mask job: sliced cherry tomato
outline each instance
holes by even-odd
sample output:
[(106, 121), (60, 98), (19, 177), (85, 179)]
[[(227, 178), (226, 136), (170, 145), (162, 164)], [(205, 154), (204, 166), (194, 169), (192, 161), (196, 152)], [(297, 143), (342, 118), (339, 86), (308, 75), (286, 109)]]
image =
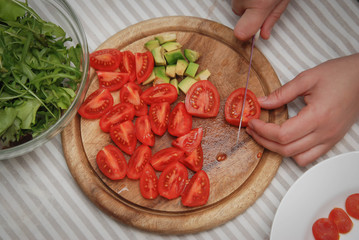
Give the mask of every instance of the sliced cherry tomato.
[(155, 199), (158, 195), (158, 179), (156, 174), (154, 170), (150, 164), (146, 164), (146, 165), (140, 178), (140, 191), (142, 196), (147, 199)]
[(206, 204), (208, 200), (210, 191), (210, 182), (208, 176), (205, 171), (201, 170), (200, 170), (191, 178), (189, 183), (186, 187), (181, 196), (181, 201), (184, 206), (193, 207), (201, 206)]
[(155, 142), (155, 137), (151, 129), (151, 125), (148, 114), (137, 118), (135, 122), (136, 134), (137, 139), (142, 143), (147, 145), (150, 146), (154, 146)]
[(113, 71), (117, 69), (120, 65), (122, 61), (122, 52), (117, 49), (101, 49), (103, 50), (98, 50), (90, 54), (89, 59), (90, 66), (97, 70), (104, 71)]
[(127, 73), (115, 72), (111, 72), (97, 71), (98, 81), (99, 79), (99, 85), (100, 87), (109, 89), (110, 91), (114, 91), (119, 90), (122, 86), (128, 82), (129, 78), (129, 74)]
[(135, 54), (136, 68), (136, 73), (137, 83), (139, 84), (145, 81), (151, 74), (153, 70), (154, 66), (154, 61), (152, 53), (149, 51), (147, 51), (143, 53), (137, 53)]
[(150, 160), (152, 155), (151, 148), (146, 145), (142, 144), (137, 148), (136, 149), (130, 159), (128, 164), (127, 177), (131, 179), (139, 179), (141, 176), (145, 166)]
[(107, 89), (98, 89), (91, 94), (90, 94), (82, 104), (79, 109), (78, 112), (83, 118), (90, 119), (95, 119), (99, 118), (109, 111), (112, 106), (114, 101), (112, 96), (109, 90)]
[[(244, 88), (240, 88), (233, 91), (229, 96), (226, 101), (225, 106), (225, 117), (226, 121), (232, 125), (238, 126), (239, 124), (242, 108), (245, 90)], [(242, 127), (246, 127), (251, 119), (259, 119), (261, 110), (260, 105), (254, 93), (248, 89), (247, 91), (246, 100), (243, 116), (242, 123)]]
[(192, 128), (192, 117), (187, 111), (183, 102), (179, 102), (170, 113), (169, 118), (168, 131), (171, 135), (179, 137), (189, 132)]
[(168, 125), (169, 116), (170, 112), (170, 104), (167, 102), (164, 102), (160, 103), (155, 103), (151, 104), (149, 112), (149, 116), (152, 130), (154, 134), (161, 136), (166, 132)]
[(125, 158), (122, 152), (116, 147), (110, 144), (106, 146), (97, 153), (96, 160), (97, 164), (101, 172), (107, 177), (112, 180), (116, 180), (123, 179), (126, 175), (127, 167), (127, 163)]
[(339, 233), (347, 233), (352, 229), (353, 225), (353, 223), (347, 213), (341, 208), (334, 208), (330, 213), (328, 218), (333, 221), (336, 225), (338, 229)]
[(137, 116), (141, 116), (146, 115), (148, 111), (148, 107), (143, 101), (140, 97), (142, 90), (139, 85), (133, 82), (128, 82), (121, 88), (120, 93), (120, 100), (121, 102), (130, 103), (134, 105), (135, 109), (135, 115)]
[(205, 118), (214, 117), (218, 115), (220, 104), (220, 97), (217, 89), (210, 81), (206, 80), (200, 80), (192, 85), (188, 91), (186, 95), (185, 101), (185, 105), (188, 113), (194, 116)]
[(122, 54), (122, 59), (121, 63), (119, 67), (121, 72), (124, 72), (129, 73), (129, 81), (133, 82), (134, 81), (136, 80), (136, 68), (135, 55), (130, 51), (123, 51)]
[(120, 103), (113, 106), (112, 107), (109, 111), (100, 118), (100, 122), (99, 123), (101, 129), (105, 132), (109, 132), (111, 127), (115, 124), (134, 119), (135, 110), (133, 105), (128, 103)]
[(171, 147), (163, 149), (162, 149), (155, 153), (152, 157), (150, 161), (150, 162), (154, 169), (158, 171), (162, 171), (170, 164), (174, 162), (178, 161), (184, 157), (184, 151), (181, 150), (177, 148)]
[(189, 153), (186, 153), (186, 154), (185, 158), (181, 158), (179, 161), (185, 165), (185, 166), (193, 171), (197, 172), (201, 170), (203, 166), (203, 150), (200, 144), (196, 149)]
[(177, 99), (178, 95), (176, 87), (175, 88), (172, 84), (166, 83), (161, 83), (163, 84), (158, 84), (147, 89), (142, 93), (141, 98), (146, 104), (148, 104), (166, 102), (172, 103)]
[(136, 147), (137, 140), (136, 138), (135, 131), (135, 127), (133, 123), (129, 120), (113, 126), (110, 130), (110, 137), (121, 150), (130, 155), (132, 155), (133, 154)]
[(339, 233), (337, 227), (333, 221), (327, 218), (320, 218), (313, 224), (312, 228), (312, 232), (316, 240), (338, 240), (339, 238)]
[(185, 186), (188, 179), (188, 172), (186, 167), (182, 164), (177, 161), (167, 166), (161, 174), (159, 178), (158, 187), (159, 194), (164, 197), (168, 199), (172, 199), (176, 198), (180, 196)]
[(193, 129), (190, 132), (182, 136), (177, 138), (178, 139), (173, 140), (172, 145), (182, 150), (187, 153), (189, 153), (195, 150), (201, 143), (203, 135), (203, 128), (201, 127)]
[(352, 217), (359, 220), (359, 193), (357, 193), (350, 195), (346, 200), (345, 205), (347, 213)]

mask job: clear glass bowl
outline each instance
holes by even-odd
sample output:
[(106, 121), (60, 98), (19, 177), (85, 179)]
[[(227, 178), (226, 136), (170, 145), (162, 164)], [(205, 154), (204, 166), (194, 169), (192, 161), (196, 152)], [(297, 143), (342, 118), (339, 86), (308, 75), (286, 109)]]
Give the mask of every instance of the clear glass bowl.
[(67, 35), (72, 38), (72, 44), (76, 45), (78, 42), (81, 46), (82, 50), (81, 62), (82, 60), (82, 72), (81, 81), (77, 91), (77, 95), (69, 108), (65, 111), (60, 119), (46, 131), (31, 140), (20, 145), (5, 149), (0, 149), (0, 160), (3, 160), (15, 157), (28, 153), (46, 142), (61, 132), (73, 118), (76, 114), (78, 109), (82, 102), (89, 86), (89, 82), (88, 77), (89, 73), (89, 54), (87, 42), (84, 30), (78, 18), (72, 8), (66, 0), (28, 0), (29, 6), (33, 8), (38, 15), (45, 20), (53, 22), (63, 28)]

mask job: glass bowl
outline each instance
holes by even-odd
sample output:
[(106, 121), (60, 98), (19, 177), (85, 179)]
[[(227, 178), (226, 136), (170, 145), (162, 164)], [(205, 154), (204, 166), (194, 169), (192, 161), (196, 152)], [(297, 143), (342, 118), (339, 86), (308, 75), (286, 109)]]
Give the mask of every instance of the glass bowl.
[(82, 74), (75, 98), (69, 108), (65, 111), (57, 122), (41, 134), (31, 140), (16, 146), (4, 149), (0, 149), (0, 160), (4, 160), (22, 155), (34, 150), (61, 132), (73, 118), (77, 113), (77, 111), (83, 100), (89, 85), (88, 75), (89, 69), (89, 54), (87, 42), (84, 30), (79, 20), (71, 6), (70, 6), (66, 0), (28, 0), (29, 5), (40, 17), (46, 21), (49, 21), (60, 26), (72, 40), (71, 45), (80, 44), (82, 49), (81, 64), (81, 68)]

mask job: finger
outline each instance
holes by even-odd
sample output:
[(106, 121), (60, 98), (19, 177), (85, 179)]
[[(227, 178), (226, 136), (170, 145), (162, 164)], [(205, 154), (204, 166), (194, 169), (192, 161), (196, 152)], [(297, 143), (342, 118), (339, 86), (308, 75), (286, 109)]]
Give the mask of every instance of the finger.
[(321, 156), (328, 152), (329, 151), (331, 147), (324, 144), (320, 144), (308, 150), (293, 156), (292, 157), (299, 166), (305, 166), (312, 162), (316, 160)]
[(271, 31), (275, 24), (280, 18), (280, 17), (287, 7), (289, 0), (284, 0), (286, 1), (280, 1), (279, 3), (273, 10), (266, 19), (263, 24), (261, 30), (261, 37), (264, 39), (269, 39)]
[(264, 21), (265, 17), (265, 15), (261, 13), (258, 9), (247, 9), (243, 14), (240, 19), (237, 23), (234, 29), (234, 34), (239, 40), (244, 41), (249, 40), (252, 36), (256, 34), (256, 33), (261, 27)]
[(232, 5), (232, 10), (236, 15), (240, 16), (244, 13), (245, 9), (243, 1), (233, 0), (232, 0), (231, 7)]

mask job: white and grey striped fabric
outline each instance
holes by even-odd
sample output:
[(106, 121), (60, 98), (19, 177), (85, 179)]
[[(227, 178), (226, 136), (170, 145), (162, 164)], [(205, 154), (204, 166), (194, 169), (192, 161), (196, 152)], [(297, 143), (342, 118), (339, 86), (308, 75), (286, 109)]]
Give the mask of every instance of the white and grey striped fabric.
[[(64, 158), (60, 135), (41, 147), (28, 154), (17, 158), (0, 161), (0, 239), (182, 239), (269, 239), (272, 222), (281, 200), (293, 183), (308, 169), (317, 163), (335, 155), (359, 149), (359, 122), (357, 122), (339, 143), (312, 165), (304, 168), (298, 167), (290, 158), (285, 158), (272, 182), (262, 196), (246, 212), (223, 225), (202, 233), (177, 236), (163, 236), (137, 230), (117, 222), (98, 209), (81, 191), (68, 169)], [(267, 41), (261, 40), (257, 42), (257, 46), (269, 60), (283, 85), (302, 71), (330, 59), (359, 52), (359, 2), (355, 0), (338, 1), (334, 0), (292, 0), (286, 11), (273, 29), (271, 38)], [(231, 28), (235, 26), (238, 17), (232, 13), (230, 0), (106, 0), (102, 1), (90, 0), (73, 0), (68, 1), (78, 15), (86, 32), (90, 51), (92, 51), (105, 40), (122, 29), (141, 21), (157, 17), (179, 15), (196, 16), (216, 21)], [(296, 115), (304, 105), (302, 100), (298, 99), (288, 105), (290, 117)]]

